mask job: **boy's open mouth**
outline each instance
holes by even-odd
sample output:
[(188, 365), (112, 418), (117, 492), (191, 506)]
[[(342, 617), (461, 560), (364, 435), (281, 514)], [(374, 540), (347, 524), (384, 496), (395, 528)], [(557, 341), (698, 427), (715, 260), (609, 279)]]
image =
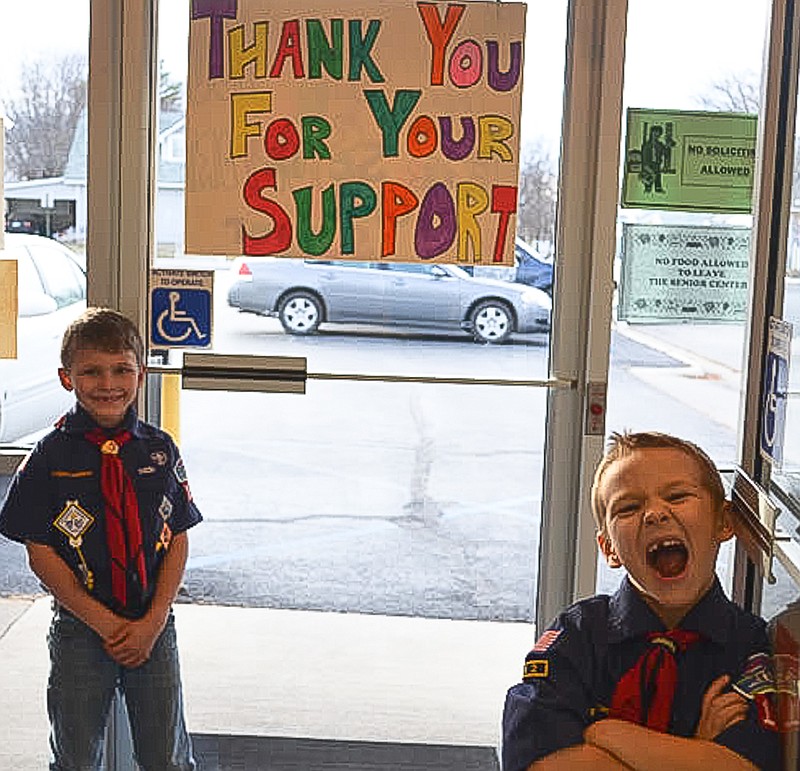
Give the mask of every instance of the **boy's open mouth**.
[(674, 578), (681, 574), (686, 567), (688, 559), (688, 550), (683, 542), (675, 538), (665, 538), (650, 545), (647, 550), (647, 563), (656, 570), (662, 578)]

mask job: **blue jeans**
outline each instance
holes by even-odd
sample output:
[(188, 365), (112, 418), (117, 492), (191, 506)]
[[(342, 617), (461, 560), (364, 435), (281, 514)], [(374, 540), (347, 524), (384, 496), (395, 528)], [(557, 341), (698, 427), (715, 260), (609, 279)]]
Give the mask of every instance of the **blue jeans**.
[(189, 736), (185, 725), (175, 626), (172, 614), (154, 646), (150, 659), (138, 668), (128, 669), (118, 664), (104, 651), (101, 638), (81, 621), (63, 610), (57, 608), (51, 624), (48, 640), (51, 664), (47, 693), (50, 727), (51, 771), (99, 771), (101, 767), (105, 730), (113, 697), (118, 686), (124, 695), (130, 721), (135, 758), (142, 771), (190, 771), (195, 768)]

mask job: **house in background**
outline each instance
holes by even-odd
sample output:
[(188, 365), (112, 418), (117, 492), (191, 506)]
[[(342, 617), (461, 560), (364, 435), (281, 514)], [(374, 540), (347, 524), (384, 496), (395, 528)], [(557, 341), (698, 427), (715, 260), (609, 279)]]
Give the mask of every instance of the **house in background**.
[[(59, 236), (65, 240), (85, 242), (88, 216), (87, 207), (87, 114), (85, 109), (77, 124), (66, 166), (62, 177), (5, 183), (6, 213), (6, 230)], [(158, 137), (156, 229), (156, 241), (160, 255), (169, 256), (183, 252), (185, 160), (185, 114), (178, 111), (161, 111)]]

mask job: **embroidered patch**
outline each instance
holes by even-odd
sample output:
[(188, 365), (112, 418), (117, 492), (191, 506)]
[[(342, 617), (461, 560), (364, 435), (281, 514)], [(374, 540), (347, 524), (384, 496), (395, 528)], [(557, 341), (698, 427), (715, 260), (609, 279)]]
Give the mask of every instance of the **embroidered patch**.
[(765, 653), (758, 653), (753, 655), (747, 660), (744, 671), (737, 681), (731, 686), (739, 693), (747, 698), (751, 699), (760, 694), (774, 693), (776, 689), (771, 667), (769, 655)]
[(734, 690), (755, 703), (759, 722), (764, 728), (775, 731), (779, 729), (773, 699), (776, 692), (776, 688), (769, 655), (763, 652), (752, 655), (747, 661), (743, 673), (732, 686)]
[(93, 476), (94, 472), (91, 470), (71, 471), (59, 470), (54, 470), (50, 472), (50, 476), (56, 478), (84, 478)]
[(69, 500), (63, 509), (54, 521), (55, 527), (70, 538), (70, 542), (76, 549), (80, 544), (82, 537), (95, 521), (93, 516), (81, 506), (77, 500)]
[(156, 551), (164, 550), (168, 550), (172, 537), (172, 532), (168, 524), (164, 522), (158, 542), (156, 545)]
[(161, 503), (159, 506), (158, 512), (161, 517), (164, 521), (168, 520), (171, 516), (173, 509), (172, 503), (166, 495), (164, 495)]
[(166, 452), (162, 451), (155, 451), (150, 453), (150, 458), (153, 463), (159, 466), (163, 466), (167, 464), (168, 457)]
[(179, 483), (184, 484), (188, 481), (182, 458), (176, 464), (174, 468), (174, 473)]
[(546, 678), (549, 674), (549, 661), (545, 659), (534, 659), (525, 662), (523, 676), (523, 680), (535, 678)]
[(562, 630), (549, 630), (544, 632), (534, 645), (531, 652), (535, 652), (539, 653), (547, 651), (554, 642), (558, 639), (562, 632)]

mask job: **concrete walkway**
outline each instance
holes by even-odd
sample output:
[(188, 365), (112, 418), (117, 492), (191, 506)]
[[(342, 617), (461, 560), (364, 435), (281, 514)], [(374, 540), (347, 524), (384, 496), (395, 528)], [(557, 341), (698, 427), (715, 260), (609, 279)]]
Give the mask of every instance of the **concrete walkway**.
[[(505, 690), (520, 678), (523, 660), (536, 638), (530, 625), (193, 605), (177, 605), (176, 610), (189, 728), (194, 733), (228, 734), (491, 746), (499, 745), (502, 708)], [(45, 638), (50, 616), (49, 598), (29, 599), (0, 599), (0, 660), (4, 666), (0, 694), (0, 725), (6, 726), (0, 749), (0, 770), (40, 771), (47, 766), (47, 721), (44, 701), (48, 664)]]

